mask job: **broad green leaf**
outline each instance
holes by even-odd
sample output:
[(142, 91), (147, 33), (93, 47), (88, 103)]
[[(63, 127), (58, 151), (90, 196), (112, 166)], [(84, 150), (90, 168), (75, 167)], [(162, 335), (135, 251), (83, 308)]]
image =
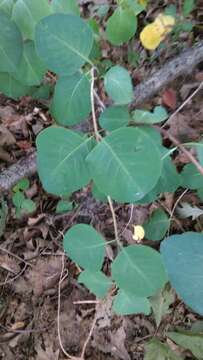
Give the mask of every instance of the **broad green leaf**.
[(18, 191), (14, 194), (13, 194), (12, 198), (13, 204), (16, 206), (14, 207), (21, 208), (24, 201), (25, 201), (25, 197), (23, 193), (24, 192)]
[(117, 105), (124, 105), (130, 103), (133, 99), (133, 88), (131, 79), (129, 74), (127, 70), (124, 68), (118, 65), (111, 67), (110, 70), (105, 74), (104, 81), (104, 86), (107, 93)]
[(0, 238), (4, 233), (6, 225), (6, 221), (8, 213), (8, 207), (6, 202), (2, 199), (0, 201)]
[(182, 172), (181, 171), (182, 185), (183, 187), (192, 189), (194, 190), (203, 187), (203, 177), (199, 172), (194, 164), (189, 164), (185, 165)]
[(130, 114), (129, 116), (128, 108), (125, 106), (111, 106), (107, 108), (101, 113), (99, 120), (99, 123), (101, 127), (102, 128), (109, 131), (112, 131), (124, 126), (128, 125), (128, 123), (130, 119)]
[(37, 55), (35, 49), (34, 43), (32, 41), (28, 41), (24, 43), (24, 49), (22, 58), (16, 71), (13, 75), (16, 79), (17, 80), (21, 83), (28, 86), (39, 85), (41, 82), (46, 71), (45, 65), (43, 64)]
[(62, 128), (53, 126), (44, 130), (38, 135), (36, 143), (37, 145), (37, 160), (39, 176), (46, 191), (60, 196), (69, 194), (85, 186), (90, 180), (90, 175), (87, 167), (85, 163), (85, 159), (90, 150), (91, 138), (84, 138), (72, 131)]
[(78, 279), (79, 282), (84, 284), (89, 290), (99, 298), (101, 298), (105, 297), (108, 291), (112, 285), (112, 283), (111, 279), (104, 275), (104, 273), (100, 271), (98, 271), (84, 270), (80, 275)]
[(167, 344), (164, 344), (158, 340), (159, 339), (153, 338), (145, 347), (145, 355), (144, 360), (183, 360), (183, 358), (178, 355), (173, 351), (171, 349)]
[(168, 155), (169, 151), (168, 149), (161, 146), (160, 149), (161, 154), (163, 162), (163, 165), (161, 175), (156, 185), (155, 189), (157, 193), (158, 194), (165, 192), (175, 192), (178, 187), (182, 185), (182, 180), (180, 175), (177, 171), (175, 166), (170, 157), (170, 155)]
[(86, 270), (97, 271), (101, 269), (105, 254), (105, 242), (101, 235), (92, 227), (88, 225), (84, 224), (77, 224), (70, 228), (65, 234), (63, 242), (63, 246), (66, 253), (71, 259)]
[(126, 292), (122, 290), (119, 290), (118, 294), (115, 296), (113, 304), (113, 309), (116, 314), (121, 315), (141, 314), (149, 315), (151, 311), (151, 308), (150, 303), (147, 298), (143, 297), (137, 297), (136, 295)]
[(111, 42), (113, 45), (117, 45), (117, 46), (121, 45), (129, 40), (133, 37), (136, 32), (137, 28), (137, 19), (133, 12), (127, 9), (123, 9), (123, 8), (119, 6), (110, 17), (107, 22), (106, 29), (106, 34), (107, 40)]
[(19, 63), (21, 59), (23, 48), (22, 36), (21, 35), (15, 23), (9, 19), (9, 18), (4, 12), (0, 11), (0, 72), (15, 72)]
[(23, 214), (30, 213), (36, 210), (36, 205), (34, 201), (30, 199), (25, 199), (21, 205), (21, 213)]
[(168, 114), (164, 107), (160, 106), (156, 106), (153, 112), (148, 111), (144, 110), (135, 110), (133, 113), (132, 119), (135, 123), (152, 124), (162, 122), (168, 118)]
[(7, 73), (0, 73), (0, 92), (4, 93), (5, 95), (9, 97), (17, 100), (19, 97), (27, 95), (29, 92), (29, 87), (20, 83), (9, 74)]
[(64, 13), (69, 14), (80, 15), (80, 10), (76, 0), (52, 0), (51, 6), (52, 5), (53, 12), (58, 13)]
[(164, 264), (168, 273), (170, 282), (179, 295), (187, 305), (191, 307), (195, 311), (203, 316), (203, 283), (202, 279), (203, 269), (203, 236), (201, 233), (187, 232), (181, 235), (174, 235), (165, 240), (161, 244), (161, 251), (163, 258)]
[(144, 197), (156, 184), (161, 172), (161, 167), (162, 165), (159, 151), (155, 143), (141, 130), (137, 128), (121, 128), (113, 132), (102, 140), (91, 152), (87, 158), (87, 161), (91, 175), (96, 185), (102, 193), (109, 195), (115, 200), (122, 202), (128, 202), (133, 203)]
[(203, 166), (203, 142), (199, 142), (201, 143), (196, 143), (196, 146), (195, 146), (197, 153), (198, 159), (201, 165)]
[(139, 127), (143, 132), (151, 138), (152, 141), (156, 143), (158, 147), (161, 147), (162, 145), (162, 138), (159, 131), (154, 128), (147, 126), (144, 125)]
[(34, 33), (36, 25), (42, 18), (51, 14), (51, 7), (49, 4), (48, 0), (17, 0), (13, 8), (12, 17), (23, 34), (25, 38), (34, 40)]
[(50, 96), (50, 94), (52, 90), (52, 85), (50, 84), (43, 84), (38, 87), (33, 87), (30, 95), (31, 95), (33, 99), (37, 99), (48, 100)]
[(189, 350), (195, 357), (196, 358), (202, 360), (203, 358), (203, 332), (197, 333), (199, 332), (195, 333), (190, 331), (179, 330), (181, 331), (175, 332), (169, 332), (168, 331), (167, 336), (177, 344), (185, 349)]
[(11, 16), (12, 12), (12, 9), (14, 4), (14, 0), (0, 0), (0, 11), (6, 12), (5, 13), (9, 16)]
[(114, 261), (112, 265), (112, 277), (115, 281), (118, 287), (127, 292), (129, 292), (139, 297), (146, 297), (154, 295), (157, 291), (163, 287), (167, 281), (167, 277), (162, 260), (161, 256), (159, 253), (148, 246), (140, 245), (130, 245), (130, 246), (123, 248)]
[(57, 203), (56, 212), (57, 214), (62, 213), (68, 212), (72, 210), (73, 208), (73, 203), (67, 200), (61, 200)]
[(194, 0), (184, 0), (183, 7), (183, 16), (187, 17), (194, 9), (196, 5), (196, 1)]
[(154, 296), (150, 298), (150, 301), (155, 319), (157, 328), (158, 328), (161, 322), (163, 317), (171, 312), (169, 308), (172, 303), (173, 303), (175, 299), (175, 295), (173, 289), (166, 287), (160, 291)]
[[(130, 7), (130, 8), (134, 13), (136, 15), (140, 14), (146, 7), (146, 4), (143, 3), (147, 3), (147, 1), (131, 0), (126, 0), (125, 2), (128, 7)], [(143, 4), (140, 3), (142, 2)]]
[(90, 93), (90, 83), (86, 75), (79, 72), (69, 76), (60, 77), (56, 84), (53, 100), (51, 107), (51, 113), (60, 125), (73, 125), (77, 124), (86, 119), (89, 114), (91, 110)]
[(37, 24), (35, 36), (36, 47), (38, 54), (49, 69), (61, 75), (70, 75), (75, 73), (83, 65), (89, 61), (88, 57), (91, 51), (93, 43), (93, 34), (91, 29), (84, 20), (77, 16), (69, 14), (55, 14), (44, 18)]
[(201, 201), (202, 199), (203, 201), (203, 187), (201, 187), (201, 188), (197, 190), (197, 194)]
[(159, 241), (164, 237), (166, 233), (169, 228), (170, 224), (170, 219), (162, 209), (158, 209), (156, 210), (155, 210), (150, 218), (145, 222), (143, 226), (145, 231), (145, 236), (148, 240)]

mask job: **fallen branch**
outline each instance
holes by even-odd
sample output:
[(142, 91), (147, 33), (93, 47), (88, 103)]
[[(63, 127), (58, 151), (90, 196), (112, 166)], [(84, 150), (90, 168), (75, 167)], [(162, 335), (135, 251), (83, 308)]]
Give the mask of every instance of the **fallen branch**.
[(165, 64), (161, 69), (157, 71), (152, 75), (145, 81), (139, 85), (135, 87), (134, 93), (135, 99), (132, 103), (132, 108), (143, 103), (150, 99), (162, 89), (171, 82), (180, 76), (184, 75), (188, 75), (192, 73), (194, 69), (199, 63), (203, 61), (203, 40), (196, 45), (187, 50), (184, 51), (179, 55)]
[[(183, 52), (178, 56), (166, 63), (161, 69), (157, 71), (141, 84), (137, 86), (134, 91), (135, 99), (130, 106), (134, 107), (143, 103), (151, 98), (163, 88), (172, 81), (182, 75), (191, 74), (194, 69), (203, 59), (203, 40), (196, 45), (189, 49)], [(13, 187), (20, 179), (33, 175), (37, 171), (36, 160), (36, 152), (27, 157), (18, 161), (17, 163), (11, 166), (6, 170), (2, 171), (0, 175), (0, 192), (7, 191)]]

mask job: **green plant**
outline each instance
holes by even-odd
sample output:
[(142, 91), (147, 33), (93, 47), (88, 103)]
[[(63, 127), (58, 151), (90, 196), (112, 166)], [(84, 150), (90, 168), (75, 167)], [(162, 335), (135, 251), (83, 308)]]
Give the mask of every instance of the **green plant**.
[[(193, 165), (186, 165), (181, 174), (178, 173), (171, 157), (173, 150), (163, 147), (161, 134), (154, 124), (161, 123), (168, 118), (167, 110), (160, 106), (151, 111), (141, 110), (129, 111), (128, 106), (133, 99), (133, 87), (130, 75), (126, 69), (118, 65), (104, 64), (98, 78), (104, 77), (104, 89), (114, 104), (103, 111), (99, 118), (100, 130), (98, 128), (94, 103), (94, 79), (99, 57), (94, 58), (94, 47), (99, 38), (98, 29), (94, 21), (89, 23), (78, 16), (79, 10), (75, 2), (71, 0), (68, 6), (65, 1), (40, 1), (20, 0), (13, 2), (9, 0), (0, 2), (0, 90), (9, 96), (14, 98), (37, 91), (43, 86), (43, 77), (47, 70), (54, 72), (57, 78), (50, 110), (57, 123), (42, 131), (37, 137), (37, 161), (39, 177), (46, 191), (61, 197), (65, 197), (91, 183), (93, 196), (108, 202), (114, 217), (112, 201), (134, 204), (143, 204), (152, 202), (165, 192), (173, 192), (182, 185), (202, 192), (202, 177)], [(65, 233), (63, 246), (67, 255), (83, 269), (78, 280), (83, 283), (98, 297), (105, 297), (111, 288), (117, 289), (113, 304), (113, 310), (119, 314), (143, 313), (148, 315), (152, 309), (150, 299), (163, 289), (169, 280), (186, 303), (199, 313), (203, 315), (203, 285), (201, 280), (203, 251), (201, 234), (189, 233), (170, 237), (162, 241), (160, 253), (149, 246), (137, 244), (124, 247), (120, 240), (114, 216), (115, 238), (110, 243), (115, 242), (118, 247), (118, 254), (111, 264), (111, 276), (102, 271), (105, 254), (105, 247), (108, 243), (91, 225), (77, 224)], [(138, 1), (125, 0), (120, 2), (115, 11), (108, 19), (106, 29), (106, 37), (113, 45), (121, 45), (135, 35), (137, 24), (137, 15), (146, 7)], [(170, 220), (164, 211), (157, 210), (144, 226), (147, 238), (154, 241), (161, 241), (169, 228)], [(94, 134), (83, 134), (70, 128), (85, 120), (92, 111)], [(14, 189), (13, 201), (19, 213), (25, 204), (24, 189), (21, 185)], [(201, 144), (188, 144), (197, 148), (199, 162), (203, 165), (203, 152)], [(60, 203), (59, 211), (65, 211), (70, 208), (70, 204)], [(185, 7), (185, 15), (190, 11)], [(164, 347), (163, 352), (169, 351)]]
[(13, 187), (12, 192), (12, 201), (15, 206), (16, 213), (16, 217), (20, 218), (19, 217), (25, 214), (27, 214), (31, 213), (36, 210), (36, 205), (33, 200), (30, 199), (25, 196), (25, 191), (29, 188), (30, 184), (29, 185), (29, 180), (25, 178), (20, 181)]

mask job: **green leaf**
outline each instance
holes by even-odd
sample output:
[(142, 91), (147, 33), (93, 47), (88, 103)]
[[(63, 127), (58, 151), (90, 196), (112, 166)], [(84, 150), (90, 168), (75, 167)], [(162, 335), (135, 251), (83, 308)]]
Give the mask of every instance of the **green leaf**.
[(181, 171), (182, 185), (183, 187), (195, 190), (196, 189), (203, 187), (203, 177), (199, 172), (194, 164), (189, 164), (185, 165), (182, 172)]
[(58, 201), (56, 209), (56, 212), (57, 214), (64, 213), (71, 211), (73, 208), (73, 203), (69, 201), (61, 200), (59, 201)]
[(97, 271), (101, 269), (105, 254), (105, 241), (97, 231), (92, 227), (88, 225), (84, 224), (78, 224), (70, 228), (65, 234), (63, 242), (63, 246), (66, 253), (71, 259), (86, 270)]
[(109, 195), (115, 200), (122, 202), (128, 202), (133, 203), (144, 197), (155, 185), (160, 175), (162, 163), (161, 164), (160, 153), (154, 142), (141, 130), (137, 128), (121, 128), (113, 132), (102, 140), (91, 152), (87, 158), (87, 162), (93, 179), (96, 185), (102, 193)]
[(80, 15), (80, 10), (76, 0), (52, 0), (51, 6), (52, 5), (53, 12), (58, 13), (64, 13), (69, 14)]
[(36, 25), (43, 17), (48, 16), (51, 12), (51, 6), (50, 6), (48, 1), (46, 0), (17, 0), (13, 8), (12, 17), (23, 34), (25, 38), (33, 40), (34, 38), (34, 33)]
[(155, 190), (157, 194), (160, 193), (158, 194), (165, 192), (175, 192), (178, 187), (182, 185), (182, 180), (180, 175), (177, 171), (176, 168), (169, 155), (168, 156), (169, 151), (168, 149), (161, 146), (160, 150), (162, 157), (163, 161), (163, 165), (161, 175), (156, 185)]
[(190, 331), (181, 331), (181, 330), (178, 332), (169, 332), (168, 331), (167, 336), (177, 344), (185, 349), (189, 350), (196, 358), (202, 360), (203, 358), (203, 333), (194, 333)]
[(46, 191), (60, 196), (69, 194), (85, 186), (90, 180), (90, 174), (84, 160), (90, 151), (91, 138), (85, 138), (72, 131), (62, 128), (53, 126), (44, 130), (38, 135), (36, 143), (37, 145), (37, 161), (39, 176)]
[(106, 26), (106, 34), (107, 40), (111, 42), (113, 45), (117, 45), (117, 46), (121, 45), (129, 40), (133, 37), (136, 32), (137, 28), (137, 19), (133, 12), (127, 9), (123, 9), (122, 7), (118, 7), (111, 16), (108, 20)]
[(112, 264), (112, 277), (115, 281), (118, 287), (127, 292), (129, 292), (139, 297), (146, 297), (154, 295), (157, 291), (163, 287), (167, 281), (167, 277), (162, 260), (161, 256), (158, 252), (147, 246), (141, 245), (130, 245), (130, 246), (123, 248)]
[(201, 143), (196, 143), (196, 147), (195, 145), (196, 148), (198, 159), (201, 165), (203, 166), (203, 142), (199, 142)]
[(116, 65), (111, 68), (105, 75), (104, 79), (104, 83), (105, 89), (107, 93), (113, 100), (117, 105), (124, 105), (130, 103), (133, 99), (133, 88), (131, 79), (129, 74), (127, 70), (124, 68), (118, 65)]
[(13, 187), (12, 191), (16, 192), (20, 190), (27, 190), (29, 188), (30, 184), (29, 180), (26, 178), (25, 178), (21, 180)]
[(195, 0), (184, 0), (183, 7), (183, 16), (186, 17), (193, 11), (196, 5), (195, 2), (196, 4)]
[(140, 14), (146, 7), (146, 6), (140, 4), (139, 0), (126, 0), (125, 2), (128, 7), (130, 7), (130, 8), (134, 13), (136, 15)]
[(31, 95), (33, 99), (39, 99), (48, 100), (50, 96), (50, 94), (52, 90), (52, 85), (50, 84), (43, 84), (38, 87), (33, 87), (32, 90)]
[(99, 120), (99, 123), (101, 127), (108, 131), (112, 131), (127, 125), (130, 119), (130, 114), (129, 116), (128, 108), (125, 106), (111, 106), (107, 108), (101, 113)]
[(25, 199), (25, 197), (23, 193), (24, 192), (18, 191), (12, 196), (13, 205), (14, 203), (15, 207), (20, 208), (21, 208), (23, 203)]
[(12, 9), (14, 4), (14, 0), (0, 0), (0, 11), (6, 12), (5, 13), (9, 16), (11, 16), (12, 12)]
[(154, 296), (150, 298), (150, 302), (153, 310), (153, 312), (155, 319), (157, 328), (158, 328), (161, 322), (163, 317), (171, 312), (169, 308), (171, 304), (173, 304), (175, 297), (174, 291), (166, 286), (165, 288), (160, 291)]
[(21, 59), (23, 48), (22, 36), (21, 35), (15, 23), (9, 19), (9, 18), (4, 12), (0, 11), (0, 72), (15, 72), (19, 63)]
[(113, 309), (116, 314), (121, 315), (141, 314), (149, 315), (151, 311), (150, 303), (149, 302), (147, 298), (142, 297), (138, 297), (134, 294), (128, 293), (122, 290), (119, 290), (118, 294), (115, 296), (113, 304)]
[(203, 201), (203, 187), (197, 190), (197, 194), (201, 201), (202, 199)]
[(159, 241), (164, 237), (166, 233), (169, 228), (170, 224), (170, 219), (162, 209), (158, 209), (156, 210), (155, 210), (149, 220), (145, 222), (143, 226), (145, 231), (145, 236), (148, 240)]
[(2, 199), (0, 201), (0, 238), (4, 233), (6, 225), (6, 221), (8, 213), (8, 207), (6, 202)]
[(89, 290), (99, 298), (104, 298), (112, 285), (112, 283), (111, 279), (105, 276), (101, 271), (97, 271), (85, 270), (80, 275), (78, 279), (79, 282), (84, 284)]
[(28, 86), (39, 85), (41, 82), (46, 71), (46, 69), (44, 65), (39, 58), (36, 53), (34, 44), (32, 41), (28, 41), (24, 43), (24, 47), (23, 56), (17, 70), (13, 75), (13, 77), (21, 83)]
[(73, 125), (77, 124), (86, 119), (89, 114), (91, 110), (90, 93), (90, 83), (86, 75), (79, 73), (72, 74), (74, 75), (59, 78), (56, 84), (53, 100), (51, 107), (51, 113), (60, 125)]
[(170, 348), (167, 344), (164, 344), (155, 338), (154, 337), (145, 347), (145, 351), (146, 349), (144, 360), (183, 360), (183, 358), (179, 356), (173, 351)]
[(192, 232), (187, 232), (181, 235), (174, 235), (165, 240), (161, 244), (161, 251), (166, 269), (168, 273), (171, 284), (186, 304), (199, 314), (203, 315), (203, 284), (202, 280), (203, 268), (203, 234)]
[(22, 210), (21, 213), (25, 214), (27, 213), (31, 213), (35, 211), (36, 209), (36, 205), (34, 201), (30, 199), (26, 199), (22, 202), (21, 207)]
[(84, 20), (80, 19), (78, 16), (67, 14), (55, 14), (44, 18), (37, 24), (35, 36), (36, 48), (38, 54), (49, 69), (61, 75), (70, 75), (75, 73), (83, 65), (89, 61), (88, 57), (91, 51), (93, 43), (93, 34), (91, 29)]
[(22, 84), (12, 77), (10, 74), (6, 73), (0, 73), (0, 92), (4, 93), (7, 96), (16, 100), (20, 97), (27, 95), (29, 92), (29, 87)]
[(160, 106), (156, 106), (153, 112), (151, 112), (143, 110), (136, 110), (133, 112), (133, 116), (132, 120), (136, 123), (151, 124), (162, 122), (168, 118), (168, 114), (164, 107)]

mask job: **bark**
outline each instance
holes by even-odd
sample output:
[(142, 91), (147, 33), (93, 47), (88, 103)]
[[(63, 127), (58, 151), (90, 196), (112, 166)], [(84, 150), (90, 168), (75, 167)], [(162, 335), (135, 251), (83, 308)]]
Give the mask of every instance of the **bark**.
[[(182, 75), (191, 74), (196, 66), (203, 61), (203, 40), (196, 45), (189, 49), (183, 52), (179, 55), (165, 64), (161, 69), (157, 71), (141, 84), (137, 86), (134, 90), (135, 99), (130, 106), (134, 107), (141, 104), (150, 99), (162, 89), (172, 81)], [(18, 161), (17, 163), (11, 166), (6, 170), (2, 171), (0, 175), (0, 192), (4, 192), (10, 189), (20, 180), (25, 177), (31, 176), (35, 173), (37, 169), (36, 162), (36, 152), (27, 157)]]

